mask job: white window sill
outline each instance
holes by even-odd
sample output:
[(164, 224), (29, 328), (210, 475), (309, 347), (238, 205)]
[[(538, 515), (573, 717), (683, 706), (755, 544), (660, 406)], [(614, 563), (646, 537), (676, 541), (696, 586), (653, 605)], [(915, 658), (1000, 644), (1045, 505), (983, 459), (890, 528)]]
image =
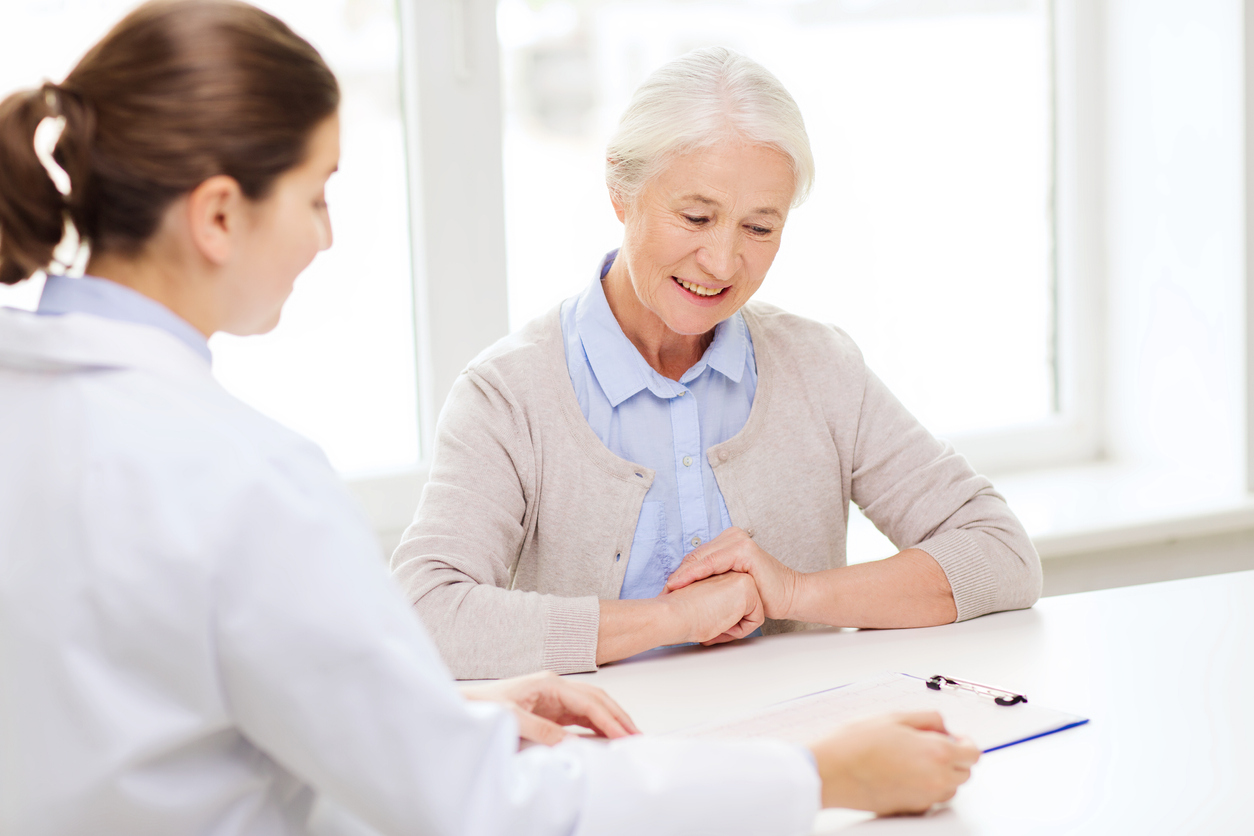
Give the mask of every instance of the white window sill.
[[(1195, 466), (1106, 462), (1062, 468), (1021, 472), (993, 477), (993, 482), (1026, 527), (1041, 557), (1045, 575), (1045, 594), (1049, 595), (1254, 568), (1254, 495), (1245, 491), (1235, 466), (1232, 473), (1203, 473)], [(855, 510), (850, 523), (849, 560), (853, 563), (877, 559), (893, 553), (894, 547)]]
[(1026, 526), (1043, 560), (1254, 530), (1254, 495), (1245, 491), (1238, 473), (1203, 473), (1178, 466), (1114, 463), (1104, 463), (1003, 476), (993, 481)]
[[(1047, 595), (1254, 567), (1254, 495), (1243, 490), (1239, 473), (1203, 473), (1178, 466), (1114, 463), (1102, 463), (1002, 475), (992, 479), (1026, 527), (1044, 563)], [(364, 509), (378, 537), (382, 555), (388, 558), (411, 520), (427, 476), (426, 466), (349, 481), (349, 489)], [(897, 551), (854, 507), (851, 516), (848, 551), (850, 564), (883, 558)]]

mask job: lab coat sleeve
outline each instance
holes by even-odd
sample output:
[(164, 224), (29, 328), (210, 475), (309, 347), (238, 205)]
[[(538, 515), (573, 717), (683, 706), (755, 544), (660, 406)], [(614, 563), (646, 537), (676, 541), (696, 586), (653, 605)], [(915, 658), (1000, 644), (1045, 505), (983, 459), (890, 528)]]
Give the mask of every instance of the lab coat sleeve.
[(817, 807), (818, 780), (803, 750), (766, 742), (719, 743), (671, 742), (639, 739), (608, 745), (581, 741), (517, 753), (517, 727), (511, 715), (493, 704), (464, 702), (416, 617), (386, 576), (367, 528), (323, 462), (285, 462), (277, 476), (243, 492), (216, 553), (229, 555), (216, 570), (214, 640), (224, 698), (236, 727), (257, 748), (380, 833), (485, 834), (652, 833), (787, 834), (807, 831)]

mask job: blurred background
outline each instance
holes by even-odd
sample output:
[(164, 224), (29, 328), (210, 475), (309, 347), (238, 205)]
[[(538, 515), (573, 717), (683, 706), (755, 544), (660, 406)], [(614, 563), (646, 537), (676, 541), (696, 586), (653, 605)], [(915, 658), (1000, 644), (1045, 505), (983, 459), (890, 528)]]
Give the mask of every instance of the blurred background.
[(818, 178), (812, 199), (791, 214), (779, 258), (757, 297), (847, 329), (888, 384), (935, 433), (969, 432), (1043, 420), (1054, 409), (1050, 26), (1044, 2), (944, 0), (928, 3), (702, 2), (627, 2), (608, 0), (502, 0), (498, 8), (505, 111), (504, 152), (510, 326), (516, 327), (586, 286), (599, 257), (622, 237), (604, 187), (604, 148), (632, 92), (653, 68), (693, 48), (721, 44), (750, 55), (778, 76), (802, 108), (818, 164)]
[[(334, 70), (342, 88), (342, 158), (339, 173), (327, 184), (336, 246), (320, 255), (300, 279), (276, 330), (266, 335), (243, 339), (220, 334), (211, 339), (215, 374), (234, 394), (321, 444), (341, 472), (349, 476), (418, 463), (417, 398), (405, 146), (400, 106), (400, 49), (396, 11), (391, 2), (277, 0), (256, 4), (278, 16), (315, 45)], [(4, 9), (5, 48), (0, 53), (0, 92), (33, 86), (45, 79), (62, 80), (84, 52), (137, 3), (132, 0), (5, 0)], [(35, 304), (39, 282), (0, 291), (0, 304)]]
[[(655, 67), (695, 47), (719, 43), (744, 52), (775, 72), (800, 105), (815, 153), (818, 177), (810, 200), (791, 214), (779, 256), (758, 297), (848, 330), (887, 385), (924, 423), (997, 480), (1047, 557), (1047, 592), (1254, 566), (1254, 510), (1250, 502), (1245, 205), (1246, 21), (1240, 0), (334, 0), (265, 0), (258, 2), (316, 44), (343, 84), (343, 160), (328, 193), (337, 244), (303, 275), (276, 331), (257, 338), (214, 337), (215, 373), (228, 390), (321, 444), (374, 519), (384, 552), (397, 540), (421, 491), (434, 421), (451, 380), (475, 352), (585, 287), (601, 257), (622, 237), (603, 184), (604, 146), (633, 90)], [(0, 92), (62, 78), (86, 48), (134, 4), (125, 0), (11, 0), (5, 3)], [(893, 548), (859, 516), (851, 532), (851, 560), (882, 558)], [(34, 306), (39, 281), (0, 291), (0, 304)]]

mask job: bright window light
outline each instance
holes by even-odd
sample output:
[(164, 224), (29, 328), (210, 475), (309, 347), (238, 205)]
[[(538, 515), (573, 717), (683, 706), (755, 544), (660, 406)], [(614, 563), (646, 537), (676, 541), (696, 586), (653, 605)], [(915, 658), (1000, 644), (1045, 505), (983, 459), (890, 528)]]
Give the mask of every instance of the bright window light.
[[(399, 34), (394, 3), (357, 0), (263, 0), (256, 4), (277, 15), (318, 48), (339, 78), (342, 90), (342, 159), (327, 189), (336, 246), (319, 256), (299, 280), (278, 327), (266, 336), (242, 338), (220, 335), (213, 338), (214, 372), (226, 388), (267, 414), (319, 443), (342, 473), (356, 475), (411, 466), (418, 460), (418, 440), (413, 312), (406, 170), (399, 87), (400, 71)], [(137, 3), (114, 0), (32, 0), (4, 10), (5, 48), (0, 54), (0, 94), (63, 78), (86, 49)], [(0, 304), (32, 307), (37, 300), (38, 283), (0, 289)]]
[(584, 288), (603, 253), (620, 243), (621, 231), (604, 189), (604, 145), (634, 88), (658, 65), (694, 47), (721, 44), (748, 54), (776, 74), (797, 100), (810, 132), (819, 174), (810, 200), (791, 214), (780, 253), (757, 298), (846, 329), (890, 388), (931, 430), (944, 436), (1036, 424), (1055, 412), (1051, 64), (1048, 4), (1031, 0), (865, 0), (775, 0), (771, 2), (629, 2), (622, 0), (501, 0), (498, 7), (505, 103), (505, 173), (511, 327), (516, 327)]

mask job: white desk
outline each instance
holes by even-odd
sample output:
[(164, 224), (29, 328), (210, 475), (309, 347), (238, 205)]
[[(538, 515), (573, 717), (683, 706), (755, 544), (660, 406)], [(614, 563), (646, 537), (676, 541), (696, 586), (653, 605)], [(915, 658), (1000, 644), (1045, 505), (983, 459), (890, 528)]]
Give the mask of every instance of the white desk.
[(1029, 610), (998, 614), (959, 624), (926, 629), (877, 631), (823, 630), (762, 638), (711, 648), (687, 647), (654, 651), (579, 677), (608, 690), (646, 732), (661, 732), (733, 714), (889, 670), (927, 676), (939, 673), (1025, 692), (1035, 703), (1092, 718), (1090, 724), (985, 755), (953, 802), (921, 818), (876, 819), (846, 811), (826, 811), (817, 818), (815, 832), (967, 834), (1082, 833), (1107, 834), (1254, 833), (1254, 571), (1047, 598)]

